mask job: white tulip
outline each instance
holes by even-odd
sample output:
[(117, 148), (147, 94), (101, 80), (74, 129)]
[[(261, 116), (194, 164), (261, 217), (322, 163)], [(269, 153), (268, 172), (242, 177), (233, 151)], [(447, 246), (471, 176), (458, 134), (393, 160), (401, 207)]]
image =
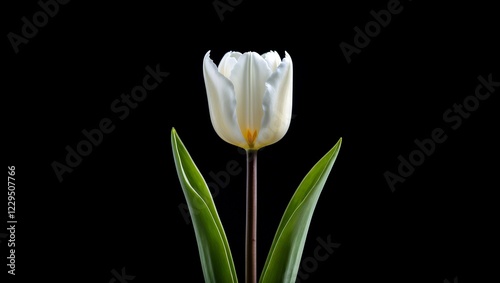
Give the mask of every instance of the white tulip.
[(285, 51), (285, 58), (281, 59), (277, 52), (271, 51), (261, 55), (255, 52), (226, 52), (218, 66), (210, 59), (210, 50), (204, 56), (203, 71), (208, 100), (210, 116), (215, 131), (224, 141), (247, 150), (256, 150), (279, 141), (286, 133), (290, 125), (292, 109), (293, 64), (290, 56)]

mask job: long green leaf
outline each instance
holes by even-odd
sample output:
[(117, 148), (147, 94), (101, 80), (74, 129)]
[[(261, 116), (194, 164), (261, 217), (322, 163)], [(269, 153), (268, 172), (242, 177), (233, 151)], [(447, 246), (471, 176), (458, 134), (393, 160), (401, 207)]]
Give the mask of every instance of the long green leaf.
[(237, 282), (237, 278), (233, 260), (226, 236), (210, 192), (206, 183), (174, 128), (172, 128), (171, 136), (171, 140), (174, 159), (178, 175), (189, 209), (195, 233), (202, 267), (205, 280), (207, 283), (211, 282), (216, 283)]
[(285, 211), (278, 228), (260, 278), (259, 283), (288, 283), (295, 282), (297, 275), (308, 231), (314, 210), (325, 183), (336, 159), (342, 143), (341, 137), (333, 148), (318, 161), (301, 182), (291, 199)]

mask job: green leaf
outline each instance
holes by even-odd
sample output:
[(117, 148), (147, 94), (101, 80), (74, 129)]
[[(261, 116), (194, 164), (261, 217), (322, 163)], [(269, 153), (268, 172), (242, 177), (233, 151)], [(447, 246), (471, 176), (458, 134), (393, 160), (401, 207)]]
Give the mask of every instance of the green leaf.
[(174, 159), (178, 175), (189, 209), (196, 237), (205, 282), (223, 283), (228, 282), (238, 282), (233, 260), (228, 242), (209, 189), (205, 181), (178, 135), (174, 128), (172, 128), (171, 136), (171, 140)]
[(333, 148), (318, 161), (301, 182), (291, 199), (285, 211), (278, 228), (260, 278), (259, 283), (276, 283), (281, 282), (285, 283), (296, 282), (296, 279), (308, 231), (315, 207), (329, 174), (336, 159), (342, 143), (342, 138), (340, 138)]

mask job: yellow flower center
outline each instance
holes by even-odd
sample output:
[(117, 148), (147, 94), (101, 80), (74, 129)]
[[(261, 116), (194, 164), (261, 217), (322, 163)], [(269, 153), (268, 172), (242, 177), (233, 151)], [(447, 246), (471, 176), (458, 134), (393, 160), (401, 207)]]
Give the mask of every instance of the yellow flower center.
[(255, 140), (256, 140), (257, 136), (257, 130), (253, 130), (247, 129), (245, 137), (249, 146), (249, 148), (253, 148)]

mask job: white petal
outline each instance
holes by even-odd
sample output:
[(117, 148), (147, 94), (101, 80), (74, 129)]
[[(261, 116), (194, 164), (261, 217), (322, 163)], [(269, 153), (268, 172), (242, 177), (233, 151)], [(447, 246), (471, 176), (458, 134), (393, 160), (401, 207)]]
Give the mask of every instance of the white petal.
[(209, 57), (210, 51), (206, 53), (203, 62), (203, 72), (207, 94), (210, 115), (213, 127), (219, 136), (225, 141), (231, 144), (242, 147), (246, 146), (246, 141), (243, 137), (239, 128), (236, 113), (236, 99), (232, 83), (218, 71), (217, 67)]
[(285, 57), (277, 69), (267, 81), (266, 84), (266, 90), (263, 101), (264, 114), (262, 122), (261, 131), (255, 143), (257, 148), (258, 147), (269, 145), (278, 141), (285, 135), (289, 127), (292, 113), (293, 87), (293, 64), (291, 58), (287, 52)]
[(276, 71), (277, 68), (281, 62), (281, 59), (279, 55), (276, 51), (271, 51), (262, 55), (262, 56), (266, 61), (273, 72)]
[(219, 72), (223, 74), (226, 78), (229, 78), (232, 70), (238, 59), (242, 54), (239, 52), (227, 52), (223, 57), (220, 62), (218, 66), (218, 68)]
[(264, 94), (266, 90), (266, 80), (271, 76), (272, 72), (265, 60), (258, 54), (254, 52), (247, 52), (239, 57), (237, 64), (233, 67), (230, 78), (231, 82), (233, 83), (236, 95), (237, 118), (243, 136), (248, 138), (248, 134), (254, 135), (250, 140), (254, 139), (259, 132), (264, 112), (262, 105)]

